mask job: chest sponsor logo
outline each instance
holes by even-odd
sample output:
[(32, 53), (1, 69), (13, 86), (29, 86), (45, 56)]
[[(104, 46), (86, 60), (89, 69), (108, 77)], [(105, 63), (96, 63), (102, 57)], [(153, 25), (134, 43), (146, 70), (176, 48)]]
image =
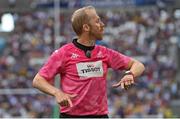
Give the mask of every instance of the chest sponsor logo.
[(102, 77), (103, 75), (103, 70), (102, 61), (99, 61), (95, 62), (90, 62), (80, 63), (76, 64), (77, 69), (78, 73), (79, 76), (82, 77), (86, 78), (95, 77)]

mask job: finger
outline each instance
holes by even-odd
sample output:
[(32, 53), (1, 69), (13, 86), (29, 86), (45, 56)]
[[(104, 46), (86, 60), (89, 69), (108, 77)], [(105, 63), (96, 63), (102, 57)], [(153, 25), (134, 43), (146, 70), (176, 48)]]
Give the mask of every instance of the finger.
[(131, 85), (131, 80), (128, 80), (128, 85)]
[(121, 88), (124, 89), (124, 82), (121, 83)]
[(68, 101), (68, 105), (70, 105), (70, 107), (74, 107), (73, 106), (72, 102), (70, 98), (68, 98), (67, 101)]
[(61, 105), (63, 104), (63, 99), (59, 100), (57, 100), (57, 103)]
[(129, 81), (125, 81), (124, 84), (125, 85), (129, 85)]
[(120, 86), (121, 85), (120, 82), (119, 83), (113, 84), (112, 87), (116, 88)]
[(124, 85), (130, 85), (134, 84), (134, 80), (128, 80), (126, 84)]
[(134, 84), (134, 80), (131, 80), (131, 84)]

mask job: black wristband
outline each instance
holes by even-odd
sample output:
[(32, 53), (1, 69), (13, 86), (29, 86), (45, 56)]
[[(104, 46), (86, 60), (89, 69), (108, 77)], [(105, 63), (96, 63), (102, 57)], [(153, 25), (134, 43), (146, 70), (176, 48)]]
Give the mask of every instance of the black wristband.
[(132, 75), (133, 77), (134, 78), (135, 78), (133, 73), (132, 72), (128, 70), (128, 71), (125, 72), (124, 75)]

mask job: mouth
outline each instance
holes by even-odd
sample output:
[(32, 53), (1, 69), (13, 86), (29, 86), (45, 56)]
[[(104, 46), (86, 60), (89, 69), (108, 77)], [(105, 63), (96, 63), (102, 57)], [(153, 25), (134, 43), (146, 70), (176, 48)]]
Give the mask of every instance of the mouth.
[(100, 31), (102, 33), (104, 33), (104, 28), (101, 28)]

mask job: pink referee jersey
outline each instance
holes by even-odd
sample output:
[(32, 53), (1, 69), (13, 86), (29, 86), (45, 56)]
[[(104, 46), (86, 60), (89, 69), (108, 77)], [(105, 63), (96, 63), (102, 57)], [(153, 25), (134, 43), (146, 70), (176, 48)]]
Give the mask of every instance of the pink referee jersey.
[(106, 77), (108, 68), (112, 68), (117, 70), (121, 70), (126, 69), (131, 58), (121, 54), (120, 53), (110, 49), (103, 46), (97, 45), (94, 48), (91, 52), (91, 58), (87, 58), (84, 51), (81, 49), (77, 47), (72, 43), (69, 43), (54, 52), (50, 57), (43, 67), (40, 69), (39, 74), (43, 77), (49, 82), (53, 81), (56, 74), (60, 74), (61, 75), (61, 79), (60, 83), (62, 91), (69, 94), (77, 94), (77, 96), (76, 97), (72, 99), (73, 107), (61, 107), (61, 113), (64, 113), (72, 115), (101, 115), (108, 114), (107, 100), (106, 87)]

